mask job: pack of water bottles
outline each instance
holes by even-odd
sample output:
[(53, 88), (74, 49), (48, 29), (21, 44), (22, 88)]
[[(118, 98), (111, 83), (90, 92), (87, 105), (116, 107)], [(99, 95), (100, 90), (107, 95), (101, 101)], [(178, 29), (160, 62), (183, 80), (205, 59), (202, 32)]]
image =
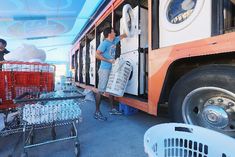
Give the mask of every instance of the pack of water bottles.
[(4, 62), (4, 64), (2, 64), (2, 71), (13, 71), (17, 72), (19, 71), (30, 72), (53, 72), (55, 71), (55, 67), (51, 65), (43, 63), (39, 63), (23, 62)]
[[(48, 101), (38, 102), (34, 104), (26, 104), (22, 107), (21, 112), (22, 110), (22, 118), (23, 122), (25, 122), (30, 125), (39, 124), (50, 123), (60, 121), (72, 120), (76, 119), (80, 119), (81, 117), (80, 101), (79, 101), (75, 99), (68, 99), (67, 95), (68, 94), (64, 95), (63, 92), (58, 92), (54, 93), (52, 92), (50, 93), (41, 95), (40, 98), (65, 98), (65, 100), (52, 100)], [(71, 96), (71, 95), (72, 94), (68, 95)]]

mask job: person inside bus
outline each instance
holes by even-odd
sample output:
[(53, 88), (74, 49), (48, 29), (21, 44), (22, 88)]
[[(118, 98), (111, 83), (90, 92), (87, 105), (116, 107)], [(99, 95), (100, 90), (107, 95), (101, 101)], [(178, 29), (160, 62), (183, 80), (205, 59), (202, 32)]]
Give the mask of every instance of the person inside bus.
[[(110, 27), (111, 28), (106, 28), (103, 32), (105, 38), (100, 44), (97, 49), (96, 54), (96, 58), (101, 61), (101, 62), (98, 73), (99, 76), (98, 89), (99, 92), (96, 95), (96, 110), (94, 114), (94, 118), (100, 120), (106, 121), (107, 119), (107, 117), (103, 116), (100, 110), (101, 96), (101, 94), (105, 92), (106, 86), (108, 82), (109, 75), (111, 71), (112, 65), (115, 61), (116, 46), (120, 40), (127, 37), (126, 33), (116, 37), (115, 34), (116, 36), (114, 29)], [(109, 99), (111, 107), (109, 114), (114, 115), (123, 114), (117, 110), (114, 106), (114, 96), (110, 95), (109, 94)]]
[[(8, 53), (10, 52), (6, 49), (7, 43), (4, 39), (0, 39), (0, 61), (4, 61), (4, 55)], [(0, 64), (0, 72), (2, 69), (2, 64)]]
[(4, 61), (4, 55), (8, 53), (10, 52), (6, 49), (7, 43), (4, 39), (0, 39), (0, 61)]

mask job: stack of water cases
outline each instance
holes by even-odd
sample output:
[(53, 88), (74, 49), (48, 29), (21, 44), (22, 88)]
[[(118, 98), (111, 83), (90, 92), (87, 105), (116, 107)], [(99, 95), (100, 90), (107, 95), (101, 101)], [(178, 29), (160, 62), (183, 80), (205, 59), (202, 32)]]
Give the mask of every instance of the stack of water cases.
[(84, 46), (82, 50), (82, 61), (83, 65), (82, 72), (82, 77), (83, 83), (86, 83), (86, 46)]
[[(22, 109), (20, 107), (18, 111), (22, 112), (22, 119), (29, 124), (36, 124), (51, 123), (57, 121), (62, 121), (75, 119), (79, 119), (81, 116), (81, 110), (79, 105), (79, 101), (72, 99), (66, 99), (68, 100), (52, 101), (53, 100), (46, 102), (38, 102), (35, 104), (25, 104)], [(40, 98), (62, 98), (68, 96), (76, 96), (72, 93), (68, 94), (61, 91), (57, 91), (55, 92), (48, 93), (42, 94), (41, 93)]]
[(23, 120), (27, 122), (29, 124), (34, 124), (51, 123), (55, 121), (60, 121), (64, 120), (77, 119), (79, 118), (81, 114), (81, 110), (78, 105), (74, 100), (65, 100), (61, 101), (59, 102), (61, 103), (55, 104), (55, 102), (49, 102), (44, 105), (38, 104), (30, 105), (32, 104), (27, 105), (27, 103), (23, 108)]
[(89, 73), (90, 83), (91, 85), (95, 85), (95, 59), (96, 47), (96, 43), (94, 38), (90, 43), (89, 53), (90, 61), (90, 66)]
[(185, 42), (190, 41), (206, 38), (211, 36), (211, 32), (212, 8), (212, 0), (179, 0), (175, 1), (163, 0), (159, 0), (159, 35), (160, 47), (163, 47)]
[[(133, 19), (135, 24), (132, 27), (134, 34), (132, 37), (124, 38), (126, 39), (121, 40), (121, 53), (120, 58), (126, 61), (130, 62), (133, 67), (132, 73), (128, 82), (125, 92), (126, 93), (134, 95), (144, 94), (144, 87), (145, 81), (144, 83), (145, 71), (145, 67), (144, 54), (139, 52), (139, 48), (147, 48), (148, 42), (148, 11), (145, 9), (138, 6), (133, 9), (133, 13), (134, 17)], [(123, 32), (123, 18), (121, 18), (120, 31), (122, 34)]]

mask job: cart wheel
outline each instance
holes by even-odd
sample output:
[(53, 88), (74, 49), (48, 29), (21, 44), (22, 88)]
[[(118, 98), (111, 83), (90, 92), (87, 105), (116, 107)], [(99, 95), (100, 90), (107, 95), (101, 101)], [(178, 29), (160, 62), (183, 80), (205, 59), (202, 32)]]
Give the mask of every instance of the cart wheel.
[(23, 152), (22, 154), (21, 152), (21, 157), (28, 157), (28, 153), (27, 152)]
[(56, 140), (56, 138), (57, 134), (56, 136), (55, 126), (53, 126), (51, 131), (52, 139), (55, 140)]
[(72, 128), (70, 134), (70, 136), (75, 136), (76, 134), (74, 128)]
[(79, 142), (75, 142), (75, 156), (78, 157), (80, 156), (80, 143)]
[(28, 143), (31, 145), (33, 144), (35, 134), (33, 132), (30, 136)]

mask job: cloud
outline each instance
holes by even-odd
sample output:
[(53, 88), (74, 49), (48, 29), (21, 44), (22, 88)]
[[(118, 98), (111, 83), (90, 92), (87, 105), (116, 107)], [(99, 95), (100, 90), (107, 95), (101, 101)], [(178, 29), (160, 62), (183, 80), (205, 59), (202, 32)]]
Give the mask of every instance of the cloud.
[(46, 58), (46, 54), (44, 50), (36, 48), (36, 46), (27, 44), (23, 44), (23, 45), (12, 51), (4, 56), (4, 59), (8, 61), (24, 61), (26, 62), (31, 61), (35, 61), (44, 62)]

